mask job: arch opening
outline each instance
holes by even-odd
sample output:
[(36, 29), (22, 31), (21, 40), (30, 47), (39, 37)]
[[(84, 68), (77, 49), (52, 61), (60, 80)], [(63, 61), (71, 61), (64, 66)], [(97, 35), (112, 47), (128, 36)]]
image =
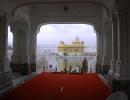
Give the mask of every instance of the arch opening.
[(109, 8), (104, 4), (100, 2), (92, 1), (56, 1), (58, 2), (54, 1), (54, 2), (43, 1), (41, 2), (33, 2), (23, 3), (15, 7), (12, 11), (11, 15), (14, 16), (16, 11), (20, 8), (22, 7), (29, 6), (37, 5), (44, 4), (42, 5), (49, 4), (54, 4), (52, 5), (57, 4), (80, 4), (78, 3), (88, 4), (97, 5), (103, 8), (103, 10), (104, 8), (106, 12), (109, 16), (110, 13)]
[[(91, 72), (95, 72), (96, 70), (96, 56), (97, 52), (96, 39), (96, 32), (93, 26), (89, 24), (69, 23), (60, 24), (62, 23), (50, 24), (51, 23), (44, 25), (40, 25), (38, 34), (37, 35), (37, 45), (36, 54), (37, 56), (36, 61), (37, 67), (37, 71), (54, 71), (63, 72), (65, 69), (65, 67), (67, 71), (69, 71), (69, 67), (72, 66), (72, 71), (74, 72), (78, 72), (78, 67), (82, 66), (82, 63), (85, 57), (87, 58), (88, 64), (88, 72), (93, 71)], [(63, 50), (60, 49), (62, 48)]]
[(9, 60), (9, 63), (11, 61), (11, 57), (13, 52), (13, 34), (10, 29), (10, 26), (8, 26), (8, 41), (7, 52), (7, 56)]

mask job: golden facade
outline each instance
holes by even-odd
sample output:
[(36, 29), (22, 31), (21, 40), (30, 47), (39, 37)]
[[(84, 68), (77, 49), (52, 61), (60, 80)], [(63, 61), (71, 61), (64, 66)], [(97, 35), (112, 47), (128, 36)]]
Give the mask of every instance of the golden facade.
[(66, 55), (66, 56), (70, 55), (74, 56), (83, 55), (85, 46), (84, 47), (84, 42), (79, 40), (79, 37), (76, 37), (75, 41), (72, 42), (72, 44), (65, 44), (62, 40), (60, 43), (58, 47), (58, 50), (59, 54)]

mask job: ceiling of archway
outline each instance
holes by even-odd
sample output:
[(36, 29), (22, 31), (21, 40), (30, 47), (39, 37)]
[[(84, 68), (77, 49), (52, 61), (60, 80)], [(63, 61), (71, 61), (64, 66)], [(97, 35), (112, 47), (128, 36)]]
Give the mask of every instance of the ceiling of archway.
[[(105, 12), (109, 15), (109, 11), (110, 13), (112, 9), (113, 9), (115, 0), (7, 0), (3, 1), (4, 8), (9, 10), (13, 13), (10, 14), (15, 15), (20, 14), (26, 18), (24, 19), (28, 19), (29, 9), (31, 13), (30, 14), (32, 18), (31, 19), (33, 20), (34, 24), (40, 24), (42, 18), (48, 21), (49, 20), (63, 21), (65, 20), (62, 20), (62, 17), (67, 17), (65, 16), (66, 12), (64, 9), (65, 5), (66, 6), (68, 7), (67, 16), (69, 16), (69, 19), (66, 19), (65, 21), (68, 20), (68, 21), (70, 20), (74, 22), (74, 21), (78, 21), (85, 22), (85, 20), (95, 25), (95, 27), (97, 23), (98, 29), (100, 29), (101, 25), (101, 18), (103, 21), (103, 18), (105, 14), (101, 14)], [(30, 7), (25, 10), (19, 10), (22, 8), (26, 8), (27, 6)], [(60, 19), (59, 17), (61, 17), (61, 20)], [(2, 4), (1, 2), (0, 6)], [(75, 16), (75, 20), (74, 18)], [(100, 22), (100, 26), (99, 24)], [(37, 19), (39, 20), (36, 20)]]
[(87, 3), (97, 5), (99, 5), (106, 9), (107, 13), (109, 13), (109, 10), (110, 12), (113, 7), (114, 3), (115, 0), (43, 0), (45, 1), (41, 0), (13, 0), (14, 4), (15, 2), (15, 8), (14, 6), (13, 13), (16, 12), (14, 11), (21, 7), (27, 5), (42, 4), (59, 4), (66, 3), (66, 4), (73, 3), (85, 3), (83, 4)]

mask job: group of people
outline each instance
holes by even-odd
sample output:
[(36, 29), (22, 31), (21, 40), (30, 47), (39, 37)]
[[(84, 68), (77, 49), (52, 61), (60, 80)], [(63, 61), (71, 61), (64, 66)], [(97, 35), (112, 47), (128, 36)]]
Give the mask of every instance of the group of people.
[[(88, 72), (88, 62), (86, 58), (87, 57), (85, 57), (82, 63), (82, 65), (77, 65), (77, 67), (73, 67), (70, 65), (67, 69), (67, 66), (65, 66), (65, 68), (60, 72), (66, 72), (70, 73), (74, 72), (74, 73), (78, 72), (79, 73)], [(58, 66), (56, 65), (53, 69), (52, 65), (49, 65), (48, 68), (49, 71), (57, 72), (58, 70)], [(45, 67), (43, 65), (43, 71), (45, 71)], [(90, 72), (91, 74), (92, 70), (90, 67)]]
[[(86, 58), (87, 57), (85, 57), (82, 63), (82, 66), (79, 65), (78, 64), (76, 68), (72, 68), (72, 66), (70, 65), (68, 70), (67, 72), (67, 67), (65, 67), (63, 71), (66, 72), (72, 73), (72, 72), (76, 73), (77, 72), (81, 73), (86, 72), (88, 72), (88, 62)], [(91, 71), (90, 70), (90, 72), (91, 72)]]
[(75, 72), (82, 72), (81, 66), (77, 65), (77, 68), (72, 68), (71, 64), (68, 68), (68, 70), (66, 66), (62, 72), (66, 72), (70, 73)]
[[(71, 65), (67, 67), (66, 67), (62, 70), (60, 71), (63, 72), (74, 73), (78, 72), (76, 73), (80, 73), (87, 72), (87, 67), (84, 71), (83, 68), (83, 67), (79, 65), (75, 66), (77, 67), (72, 67)], [(48, 71), (53, 72), (58, 72), (59, 70), (58, 71), (58, 66), (56, 65), (53, 69), (52, 65), (49, 65), (48, 67)], [(43, 71), (45, 71), (45, 67), (43, 65)]]

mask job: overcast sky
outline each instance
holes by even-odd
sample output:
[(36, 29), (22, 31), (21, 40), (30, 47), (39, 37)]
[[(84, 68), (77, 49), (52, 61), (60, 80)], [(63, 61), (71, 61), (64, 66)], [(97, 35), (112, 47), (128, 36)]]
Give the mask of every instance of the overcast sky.
[(96, 33), (94, 31), (93, 27), (89, 25), (83, 24), (49, 24), (42, 26), (38, 34), (37, 39), (38, 39), (37, 42), (39, 44), (44, 44), (44, 43), (46, 44), (55, 45), (59, 44), (60, 41), (64, 41), (66, 43), (64, 44), (72, 43), (72, 41), (74, 41), (77, 36), (78, 36), (80, 40), (85, 42), (85, 44), (96, 45)]
[[(60, 41), (64, 41), (66, 43), (64, 44), (72, 43), (72, 41), (74, 41), (77, 36), (78, 36), (80, 40), (85, 42), (85, 45), (89, 45), (96, 46), (96, 34), (92, 26), (91, 25), (83, 24), (46, 24), (48, 25), (43, 25), (40, 29), (40, 30), (37, 36), (37, 44), (40, 45), (58, 45)], [(12, 34), (11, 33), (9, 28), (8, 33), (9, 33), (8, 40), (9, 44), (12, 44), (13, 38)]]

